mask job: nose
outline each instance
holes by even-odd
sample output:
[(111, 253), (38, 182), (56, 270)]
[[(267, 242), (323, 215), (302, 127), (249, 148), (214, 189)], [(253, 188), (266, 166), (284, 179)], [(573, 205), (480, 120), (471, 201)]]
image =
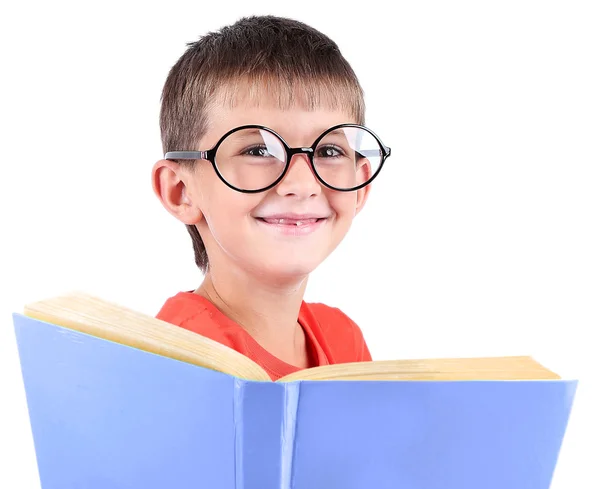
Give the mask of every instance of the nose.
[(277, 194), (284, 196), (295, 196), (302, 199), (309, 198), (320, 194), (322, 189), (320, 184), (313, 172), (308, 155), (304, 154), (294, 154), (290, 161), (290, 166), (284, 178), (277, 186)]

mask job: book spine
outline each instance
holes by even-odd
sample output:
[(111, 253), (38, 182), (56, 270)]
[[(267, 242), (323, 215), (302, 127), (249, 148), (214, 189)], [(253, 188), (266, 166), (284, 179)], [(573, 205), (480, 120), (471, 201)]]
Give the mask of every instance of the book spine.
[(283, 385), (272, 382), (258, 382), (235, 379), (233, 387), (233, 409), (232, 413), (234, 430), (234, 469), (235, 489), (280, 489), (281, 485), (283, 464), (282, 455), (284, 451), (284, 433), (286, 428), (285, 398), (286, 392)]
[(243, 431), (244, 425), (244, 419), (243, 398), (245, 382), (240, 379), (234, 379), (233, 394), (233, 419), (234, 441), (234, 467), (235, 489), (244, 489), (244, 449), (244, 435)]
[(283, 407), (282, 432), (281, 455), (281, 475), (279, 489), (292, 489), (293, 479), (293, 467), (295, 447), (297, 420), (300, 392), (300, 382), (285, 384)]

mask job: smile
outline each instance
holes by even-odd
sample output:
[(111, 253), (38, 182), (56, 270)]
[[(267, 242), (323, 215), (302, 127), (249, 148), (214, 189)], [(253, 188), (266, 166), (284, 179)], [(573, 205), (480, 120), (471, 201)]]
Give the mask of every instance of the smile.
[(310, 234), (320, 228), (327, 219), (328, 218), (256, 218), (257, 221), (265, 227), (277, 233), (286, 235), (301, 236)]

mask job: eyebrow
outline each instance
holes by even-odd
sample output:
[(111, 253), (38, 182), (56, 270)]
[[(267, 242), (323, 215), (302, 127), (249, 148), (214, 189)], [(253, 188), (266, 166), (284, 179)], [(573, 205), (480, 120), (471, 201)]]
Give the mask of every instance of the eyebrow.
[(248, 134), (259, 135), (259, 133), (260, 129), (256, 128), (246, 128), (242, 131), (238, 131), (233, 133), (226, 137), (231, 138), (231, 137), (235, 138), (239, 138), (238, 139), (242, 137), (242, 134)]
[[(263, 129), (257, 128), (245, 128), (243, 133), (247, 134), (260, 135), (260, 131)], [(342, 136), (345, 137), (345, 133), (343, 128), (340, 128), (330, 132), (328, 135)], [(312, 144), (316, 138), (328, 130), (328, 129), (333, 126), (329, 126), (325, 128), (321, 128), (313, 140), (310, 144)], [(236, 133), (232, 134), (227, 138), (232, 137), (238, 139), (242, 137), (241, 133)], [(281, 134), (274, 129), (268, 126), (264, 126), (274, 131), (278, 134)]]
[[(345, 136), (345, 133), (342, 128), (340, 128), (333, 131), (329, 132), (329, 134), (334, 135), (340, 135)], [(321, 134), (327, 130), (328, 129), (324, 129), (319, 133)]]

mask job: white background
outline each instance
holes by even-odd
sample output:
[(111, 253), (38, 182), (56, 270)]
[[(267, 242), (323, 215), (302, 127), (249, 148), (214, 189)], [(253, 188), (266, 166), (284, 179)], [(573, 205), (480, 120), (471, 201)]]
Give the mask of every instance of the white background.
[(518, 1), (492, 2), (399, 2), (392, 13), (388, 2), (162, 2), (28, 2), (2, 7), (1, 211), (0, 328), (0, 488), (39, 489), (33, 446), (10, 316), (27, 302), (78, 288), (152, 314), (174, 293), (196, 287), (200, 281), (186, 229), (165, 212), (150, 190), (150, 168), (161, 155), (158, 121), (160, 91), (168, 71), (191, 41), (244, 15), (270, 13), (304, 20), (334, 38), (355, 69), (366, 91), (367, 122), (394, 151), (374, 187), (371, 199), (340, 249), (311, 278), (307, 298), (340, 307), (361, 326), (375, 358), (530, 354), (552, 368), (581, 382), (555, 475), (553, 489), (600, 488), (599, 461), (600, 411), (598, 368), (600, 302), (600, 17), (596, 2)]

